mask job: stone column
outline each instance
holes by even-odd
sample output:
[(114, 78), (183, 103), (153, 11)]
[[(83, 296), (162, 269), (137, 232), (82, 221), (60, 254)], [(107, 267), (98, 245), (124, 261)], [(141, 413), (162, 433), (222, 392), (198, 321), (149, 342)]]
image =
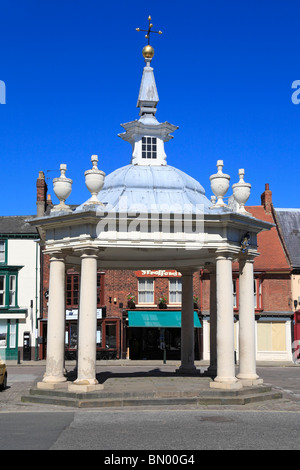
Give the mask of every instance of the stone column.
[(217, 301), (217, 377), (210, 384), (211, 388), (232, 389), (237, 389), (242, 388), (242, 385), (235, 376), (234, 351), (234, 326), (233, 305), (232, 282), (232, 259), (230, 255), (225, 254), (216, 257), (216, 279)]
[(207, 371), (211, 376), (216, 376), (217, 372), (217, 317), (216, 294), (216, 269), (215, 264), (213, 267), (209, 267), (210, 279), (210, 365)]
[(177, 372), (181, 374), (196, 374), (197, 370), (194, 364), (194, 313), (193, 290), (193, 271), (182, 271), (182, 301), (181, 324), (181, 364)]
[(240, 273), (239, 271), (239, 364), (240, 370), (237, 376), (242, 383), (247, 386), (255, 385), (263, 382), (256, 373), (256, 356), (255, 333), (255, 318), (254, 295), (254, 282), (253, 269), (254, 259), (242, 259), (239, 262)]
[(96, 377), (96, 346), (97, 324), (97, 250), (91, 249), (83, 250), (81, 257), (80, 301), (79, 310), (78, 354), (78, 374), (77, 379), (70, 385), (68, 390), (86, 392), (104, 388), (98, 384)]
[(38, 388), (56, 388), (68, 379), (64, 376), (64, 359), (65, 337), (65, 259), (61, 252), (51, 254), (50, 262), (49, 293), (48, 312), (47, 335), (47, 347), (46, 370), (42, 382), (38, 382)]

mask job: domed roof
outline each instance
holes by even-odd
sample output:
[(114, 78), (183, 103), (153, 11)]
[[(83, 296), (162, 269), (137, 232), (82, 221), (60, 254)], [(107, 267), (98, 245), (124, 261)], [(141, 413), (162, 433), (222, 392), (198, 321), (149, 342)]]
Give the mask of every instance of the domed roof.
[(142, 206), (145, 210), (150, 211), (157, 207), (160, 212), (168, 211), (176, 206), (180, 207), (182, 211), (188, 209), (187, 205), (193, 206), (193, 213), (198, 205), (204, 205), (203, 209), (206, 210), (212, 205), (205, 195), (205, 191), (199, 182), (177, 168), (168, 165), (160, 166), (145, 166), (129, 164), (114, 171), (106, 176), (104, 185), (102, 189), (98, 194), (98, 200), (107, 206), (111, 209), (118, 211), (126, 208), (133, 210)]

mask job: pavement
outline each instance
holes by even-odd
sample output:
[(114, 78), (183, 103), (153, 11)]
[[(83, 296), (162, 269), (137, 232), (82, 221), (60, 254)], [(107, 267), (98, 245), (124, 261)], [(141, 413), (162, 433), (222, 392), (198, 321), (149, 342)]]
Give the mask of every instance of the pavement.
[[(244, 401), (243, 405), (236, 399), (232, 401), (220, 401), (199, 400), (199, 396), (206, 397), (217, 393), (210, 388), (209, 383), (211, 379), (202, 375), (207, 368), (208, 363), (204, 361), (196, 361), (195, 365), (199, 371), (199, 376), (179, 376), (175, 371), (180, 366), (180, 361), (168, 361), (165, 365), (161, 361), (103, 360), (96, 363), (97, 380), (104, 386), (104, 390), (94, 395), (96, 406), (101, 409), (129, 406), (133, 408), (146, 407), (154, 407), (175, 408), (179, 406), (201, 409), (233, 409), (273, 411), (289, 411), (300, 412), (300, 396), (287, 391), (271, 383), (264, 383), (263, 387), (271, 386), (273, 392), (280, 392), (280, 396), (273, 399), (253, 400)], [(42, 379), (46, 365), (46, 361), (25, 361), (20, 364), (15, 361), (7, 361), (8, 377), (8, 388), (0, 393), (0, 412), (19, 411), (49, 411), (66, 410), (66, 404), (61, 399), (65, 393), (62, 389), (61, 398), (55, 403), (43, 403), (22, 401), (22, 397), (28, 396), (31, 390), (36, 389), (36, 383)], [(300, 365), (289, 362), (257, 362), (257, 368), (298, 368), (300, 374)], [(68, 373), (68, 381), (76, 378), (76, 361), (66, 361), (66, 369)], [(68, 402), (68, 409), (78, 409), (78, 404)], [(256, 395), (262, 391), (270, 392), (267, 390), (255, 390)], [(79, 406), (90, 406), (83, 404)]]

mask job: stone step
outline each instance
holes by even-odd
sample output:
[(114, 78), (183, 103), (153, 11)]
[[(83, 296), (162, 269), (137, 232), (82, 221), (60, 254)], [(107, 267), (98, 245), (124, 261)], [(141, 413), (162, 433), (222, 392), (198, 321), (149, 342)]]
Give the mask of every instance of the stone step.
[(121, 395), (99, 396), (99, 393), (79, 394), (64, 392), (39, 390), (35, 389), (31, 390), (29, 395), (21, 397), (22, 402), (26, 402), (84, 408), (126, 407), (139, 406), (145, 407), (150, 406), (190, 405), (243, 405), (261, 401), (278, 399), (282, 398), (281, 392), (270, 390), (270, 387), (264, 387), (264, 390), (255, 391), (252, 389), (245, 393), (236, 393), (213, 390), (211, 392), (205, 391), (195, 396), (187, 396), (187, 394), (180, 396), (142, 396), (125, 396), (126, 394)]

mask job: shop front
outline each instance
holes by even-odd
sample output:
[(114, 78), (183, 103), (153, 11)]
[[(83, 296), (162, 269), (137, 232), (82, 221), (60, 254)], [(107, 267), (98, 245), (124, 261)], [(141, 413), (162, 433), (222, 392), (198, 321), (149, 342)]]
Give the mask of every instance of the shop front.
[[(98, 360), (103, 359), (116, 359), (120, 358), (120, 319), (116, 318), (105, 318), (105, 308), (97, 308), (97, 328), (96, 357)], [(77, 356), (78, 332), (78, 309), (66, 310), (65, 337), (65, 358), (68, 360), (75, 360)]]
[[(127, 346), (129, 349), (129, 359), (147, 359), (158, 360), (162, 359), (169, 360), (180, 360), (181, 356), (181, 311), (172, 311), (168, 310), (162, 311), (128, 311)], [(195, 360), (201, 359), (202, 343), (202, 327), (197, 312), (194, 312), (194, 328)]]

